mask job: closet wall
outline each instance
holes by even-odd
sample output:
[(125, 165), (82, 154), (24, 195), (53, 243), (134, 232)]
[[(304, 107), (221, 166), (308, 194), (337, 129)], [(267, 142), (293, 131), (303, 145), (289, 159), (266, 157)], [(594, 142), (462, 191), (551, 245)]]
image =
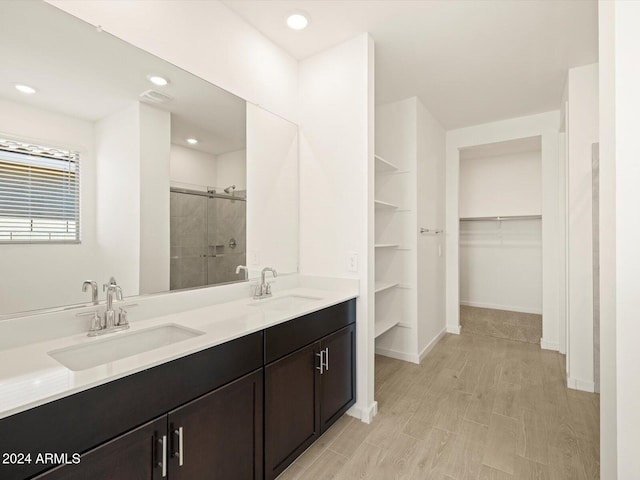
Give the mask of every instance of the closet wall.
[(541, 148), (540, 137), (525, 139), (465, 149), (460, 152), (460, 300), (461, 305), (519, 312), (542, 314), (542, 293)]

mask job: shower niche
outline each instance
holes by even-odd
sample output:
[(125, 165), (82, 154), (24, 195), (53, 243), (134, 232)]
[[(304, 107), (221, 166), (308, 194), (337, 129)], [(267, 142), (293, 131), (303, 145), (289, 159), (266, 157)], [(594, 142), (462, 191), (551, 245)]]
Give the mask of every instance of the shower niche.
[(170, 246), (171, 250), (170, 269), (170, 289), (174, 290), (226, 283), (244, 280), (243, 272), (236, 274), (236, 266), (246, 264), (246, 191), (240, 191), (227, 187), (226, 189), (218, 188), (208, 188), (204, 191), (179, 188), (171, 188), (170, 199)]

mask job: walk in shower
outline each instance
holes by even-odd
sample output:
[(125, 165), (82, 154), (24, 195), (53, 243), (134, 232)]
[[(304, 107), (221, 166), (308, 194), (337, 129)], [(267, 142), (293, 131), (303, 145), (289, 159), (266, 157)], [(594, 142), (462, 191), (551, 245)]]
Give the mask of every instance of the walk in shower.
[(229, 188), (195, 190), (172, 187), (170, 193), (170, 246), (171, 250), (170, 269), (170, 289), (172, 290), (239, 281), (244, 279), (242, 272), (238, 276), (235, 272), (238, 265), (246, 265), (246, 192)]

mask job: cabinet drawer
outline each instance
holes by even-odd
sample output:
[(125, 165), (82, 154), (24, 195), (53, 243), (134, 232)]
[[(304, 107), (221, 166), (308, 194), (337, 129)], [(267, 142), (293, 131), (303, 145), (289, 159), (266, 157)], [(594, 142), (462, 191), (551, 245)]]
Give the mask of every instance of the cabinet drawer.
[(353, 299), (292, 320), (265, 330), (265, 349), (265, 364), (270, 363), (329, 334), (355, 322), (356, 318), (356, 300)]
[[(0, 452), (16, 452), (31, 453), (34, 459), (38, 452), (82, 453), (135, 427), (162, 415), (173, 409), (261, 367), (263, 360), (263, 332), (252, 334), (175, 360), (0, 420)], [(46, 469), (51, 466), (33, 463), (24, 465), (0, 465), (0, 479), (5, 480), (22, 480)]]

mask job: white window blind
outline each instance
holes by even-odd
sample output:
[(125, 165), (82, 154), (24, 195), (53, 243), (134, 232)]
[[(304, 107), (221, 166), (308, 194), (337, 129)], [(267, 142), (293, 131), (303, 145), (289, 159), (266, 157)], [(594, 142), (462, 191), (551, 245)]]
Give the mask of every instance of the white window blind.
[(80, 156), (78, 152), (31, 144), (0, 138), (0, 243), (75, 243), (80, 241), (79, 195)]

